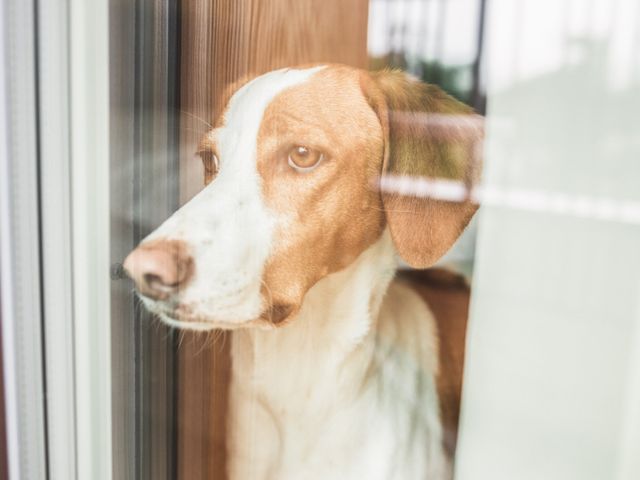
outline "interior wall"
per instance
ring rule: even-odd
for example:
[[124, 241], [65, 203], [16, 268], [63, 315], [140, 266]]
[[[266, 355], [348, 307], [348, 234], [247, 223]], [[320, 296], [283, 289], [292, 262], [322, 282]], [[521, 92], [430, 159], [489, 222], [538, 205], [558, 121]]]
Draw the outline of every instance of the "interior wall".
[[[367, 64], [367, 40], [368, 0], [181, 0], [181, 84], [180, 151], [181, 203], [186, 202], [203, 187], [202, 164], [194, 155], [198, 141], [224, 107], [222, 97], [226, 88], [237, 80], [279, 68], [317, 62], [331, 62], [348, 64], [364, 68]], [[230, 362], [228, 334], [215, 332], [209, 335], [185, 333], [179, 348], [178, 433], [178, 478], [191, 480], [224, 478], [225, 458], [225, 415]]]

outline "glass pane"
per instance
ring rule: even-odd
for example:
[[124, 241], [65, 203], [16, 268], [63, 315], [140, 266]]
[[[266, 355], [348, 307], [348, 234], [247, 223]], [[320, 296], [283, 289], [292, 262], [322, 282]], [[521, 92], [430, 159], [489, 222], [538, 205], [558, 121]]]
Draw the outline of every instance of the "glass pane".
[[111, 201], [113, 378], [115, 471], [118, 478], [238, 479], [269, 478], [454, 478], [489, 478], [631, 478], [636, 468], [632, 446], [638, 430], [636, 359], [640, 344], [632, 334], [638, 329], [637, 172], [638, 10], [630, 1], [594, 1], [587, 10], [578, 2], [497, 2], [488, 10], [485, 0], [326, 0], [295, 1], [167, 0], [129, 2], [111, 1]]
[[130, 284], [124, 277], [122, 262], [133, 247], [157, 227], [178, 207], [178, 126], [177, 121], [179, 86], [177, 3], [170, 1], [142, 2], [115, 2], [111, 3], [111, 162], [110, 171], [112, 275], [115, 280], [112, 284], [113, 405], [114, 413], [113, 439], [114, 453], [114, 474], [116, 478], [154, 479], [175, 478], [175, 459], [174, 388], [176, 373], [174, 354], [177, 335], [148, 312], [134, 295]]

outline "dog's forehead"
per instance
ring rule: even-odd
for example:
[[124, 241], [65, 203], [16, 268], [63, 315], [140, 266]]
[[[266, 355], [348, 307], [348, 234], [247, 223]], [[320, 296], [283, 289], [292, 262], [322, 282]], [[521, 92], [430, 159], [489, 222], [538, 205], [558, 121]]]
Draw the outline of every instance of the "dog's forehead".
[[257, 134], [264, 112], [274, 98], [287, 89], [305, 82], [318, 72], [326, 68], [324, 65], [305, 69], [281, 69], [263, 75], [251, 81], [242, 87], [231, 97], [223, 118], [223, 125], [229, 129], [242, 133], [244, 138], [247, 134]]
[[263, 115], [262, 138], [279, 136], [292, 138], [297, 136], [296, 140], [309, 141], [319, 147], [321, 142], [335, 147], [340, 144], [355, 145], [365, 139], [370, 142], [373, 137], [378, 137], [380, 124], [374, 110], [364, 94], [361, 83], [362, 73], [358, 70], [351, 67], [339, 65], [332, 65], [321, 71], [316, 73], [305, 81], [281, 91], [268, 105]]

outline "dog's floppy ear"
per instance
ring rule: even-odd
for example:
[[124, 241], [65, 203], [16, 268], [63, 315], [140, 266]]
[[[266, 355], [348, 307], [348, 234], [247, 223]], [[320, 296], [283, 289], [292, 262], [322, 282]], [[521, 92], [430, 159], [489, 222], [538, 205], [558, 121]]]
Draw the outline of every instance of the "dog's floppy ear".
[[[402, 193], [402, 188], [389, 189], [389, 184], [403, 185], [403, 178], [456, 181], [453, 185], [469, 187], [475, 183], [480, 172], [480, 150], [483, 133], [481, 117], [473, 113], [472, 109], [451, 97], [434, 85], [425, 84], [402, 72], [389, 70], [362, 74], [361, 85], [365, 96], [380, 120], [384, 137], [384, 154], [381, 170], [381, 197], [393, 241], [400, 256], [410, 265], [417, 268], [425, 268], [434, 264], [452, 245], [464, 229], [477, 208], [466, 196], [452, 201]], [[466, 190], [458, 188], [458, 192]]]

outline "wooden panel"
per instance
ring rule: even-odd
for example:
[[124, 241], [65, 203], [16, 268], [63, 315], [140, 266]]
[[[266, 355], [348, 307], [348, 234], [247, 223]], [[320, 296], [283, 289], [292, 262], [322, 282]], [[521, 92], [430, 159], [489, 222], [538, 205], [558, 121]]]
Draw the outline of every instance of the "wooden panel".
[[[334, 62], [367, 67], [366, 39], [369, 0], [181, 0], [181, 47], [181, 201], [185, 202], [202, 188], [202, 166], [193, 156], [198, 140], [222, 109], [222, 94], [228, 85], [245, 76], [263, 73], [277, 68], [315, 62]], [[225, 414], [229, 373], [229, 341], [223, 336], [214, 341], [187, 332], [179, 350], [178, 453], [178, 477], [187, 480], [214, 479], [224, 478], [224, 462]]]

